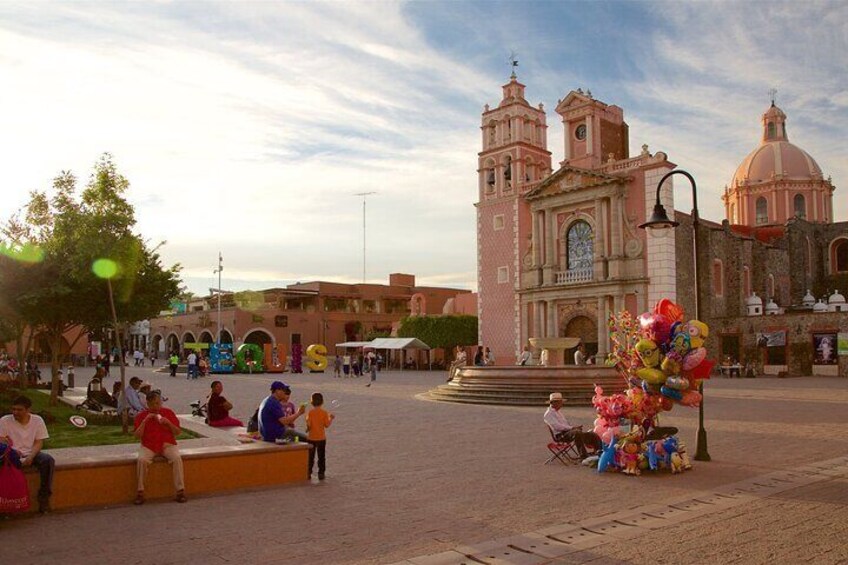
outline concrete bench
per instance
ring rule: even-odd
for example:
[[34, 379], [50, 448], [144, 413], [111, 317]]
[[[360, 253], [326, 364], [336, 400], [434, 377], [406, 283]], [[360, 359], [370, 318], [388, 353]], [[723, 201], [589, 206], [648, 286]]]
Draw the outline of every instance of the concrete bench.
[[[308, 444], [281, 445], [260, 442], [251, 444], [188, 448], [181, 448], [187, 496], [273, 486], [307, 480]], [[55, 471], [51, 506], [55, 510], [127, 504], [134, 499], [137, 487], [136, 454], [112, 454], [57, 462]], [[146, 482], [145, 495], [148, 500], [172, 498], [174, 493], [170, 464], [158, 456], [150, 468]], [[37, 508], [38, 472], [34, 469], [27, 469], [26, 474], [29, 485], [33, 511]]]

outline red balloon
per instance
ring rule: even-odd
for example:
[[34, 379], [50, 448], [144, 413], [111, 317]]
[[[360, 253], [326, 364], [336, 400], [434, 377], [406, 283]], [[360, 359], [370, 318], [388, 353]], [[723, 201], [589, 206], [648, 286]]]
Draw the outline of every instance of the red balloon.
[[668, 299], [664, 298], [659, 300], [654, 308], [654, 313], [663, 315], [672, 322], [682, 322], [684, 317], [684, 311], [682, 307]]

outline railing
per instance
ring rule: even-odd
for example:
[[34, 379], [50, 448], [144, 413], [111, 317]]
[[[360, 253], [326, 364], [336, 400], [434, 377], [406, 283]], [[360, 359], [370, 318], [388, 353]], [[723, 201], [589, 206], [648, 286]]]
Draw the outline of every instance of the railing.
[[584, 268], [582, 269], [575, 269], [566, 271], [556, 272], [556, 276], [555, 280], [556, 284], [577, 284], [591, 282], [594, 280], [592, 268]]

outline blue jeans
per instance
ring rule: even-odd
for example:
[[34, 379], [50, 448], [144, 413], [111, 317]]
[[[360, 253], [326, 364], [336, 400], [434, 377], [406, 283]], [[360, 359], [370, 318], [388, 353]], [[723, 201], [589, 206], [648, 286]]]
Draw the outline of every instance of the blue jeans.
[[187, 370], [187, 374], [188, 378], [192, 378], [194, 379], [198, 378], [198, 367], [195, 363], [194, 365], [188, 365]]
[[52, 494], [52, 484], [55, 465], [55, 461], [53, 457], [45, 452], [41, 451], [34, 458], [32, 464], [39, 471], [40, 477], [40, 487], [38, 493], [39, 498], [49, 498]]

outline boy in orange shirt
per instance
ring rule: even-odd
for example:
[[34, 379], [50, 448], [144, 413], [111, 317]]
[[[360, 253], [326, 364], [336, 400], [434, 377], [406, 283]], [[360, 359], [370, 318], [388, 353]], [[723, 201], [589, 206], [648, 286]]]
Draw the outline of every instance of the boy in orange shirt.
[[325, 431], [331, 424], [335, 416], [322, 408], [324, 401], [322, 393], [313, 393], [311, 397], [311, 403], [313, 407], [306, 416], [308, 441], [311, 445], [308, 464], [309, 476], [311, 478], [315, 457], [316, 450], [318, 455], [318, 480], [324, 480], [326, 467], [325, 451], [326, 447], [326, 435]]

